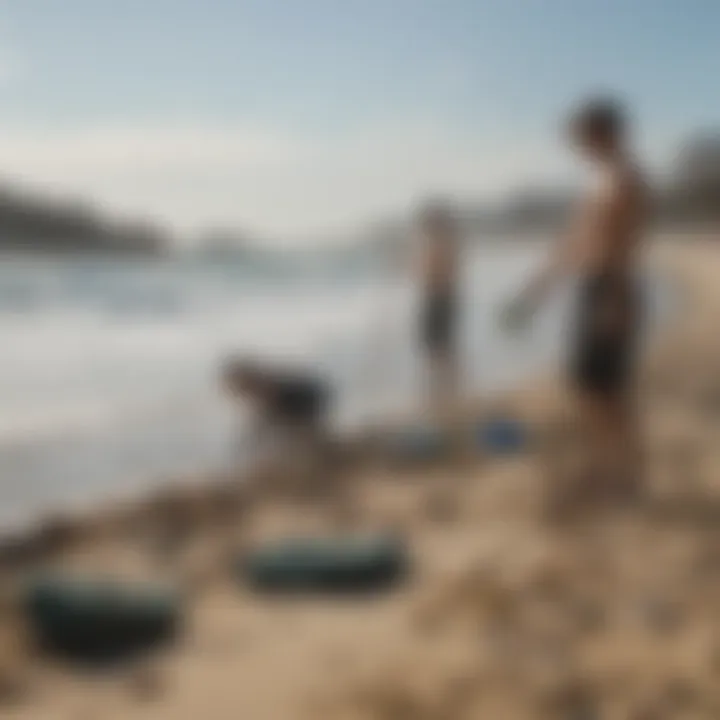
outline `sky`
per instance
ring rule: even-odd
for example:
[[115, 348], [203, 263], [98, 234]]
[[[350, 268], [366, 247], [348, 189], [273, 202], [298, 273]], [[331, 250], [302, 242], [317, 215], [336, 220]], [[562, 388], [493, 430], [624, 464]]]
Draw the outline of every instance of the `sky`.
[[269, 239], [294, 241], [346, 231], [380, 216], [402, 212], [420, 195], [437, 192], [480, 201], [529, 183], [575, 179], [578, 169], [561, 141], [559, 121], [577, 100], [598, 92], [615, 94], [629, 104], [635, 121], [638, 147], [649, 167], [667, 166], [686, 133], [719, 124], [720, 4], [717, 0], [121, 0], [0, 0], [0, 177], [33, 189], [92, 199], [108, 212], [142, 214], [167, 223], [186, 236], [206, 227], [236, 227]]

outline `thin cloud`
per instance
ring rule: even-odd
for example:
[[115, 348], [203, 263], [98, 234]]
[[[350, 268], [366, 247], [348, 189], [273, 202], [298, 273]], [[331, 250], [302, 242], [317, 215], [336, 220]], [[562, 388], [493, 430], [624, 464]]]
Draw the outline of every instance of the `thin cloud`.
[[466, 196], [481, 196], [524, 180], [561, 170], [555, 148], [533, 140], [521, 143], [507, 137], [482, 135], [436, 120], [409, 119], [326, 136], [273, 128], [184, 123], [99, 126], [58, 130], [0, 127], [0, 151], [4, 173], [45, 188], [86, 196], [114, 210], [151, 215], [184, 230], [218, 223], [248, 227], [263, 233], [299, 236], [329, 228], [348, 226], [407, 204], [419, 193], [439, 190]]

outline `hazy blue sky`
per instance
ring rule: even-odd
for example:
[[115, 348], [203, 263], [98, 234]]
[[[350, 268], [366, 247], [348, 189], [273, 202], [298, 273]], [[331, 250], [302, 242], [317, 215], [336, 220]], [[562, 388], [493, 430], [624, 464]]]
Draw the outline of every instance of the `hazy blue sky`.
[[557, 122], [572, 101], [596, 89], [617, 92], [631, 103], [642, 135], [640, 145], [652, 165], [667, 161], [685, 131], [719, 122], [720, 2], [713, 0], [6, 0], [0, 4], [0, 171], [33, 184], [90, 195], [112, 210], [145, 211], [185, 229], [208, 223], [234, 224], [269, 233], [298, 235], [343, 227], [405, 205], [418, 193], [439, 190], [481, 198], [519, 183], [566, 176], [574, 168], [558, 137]]

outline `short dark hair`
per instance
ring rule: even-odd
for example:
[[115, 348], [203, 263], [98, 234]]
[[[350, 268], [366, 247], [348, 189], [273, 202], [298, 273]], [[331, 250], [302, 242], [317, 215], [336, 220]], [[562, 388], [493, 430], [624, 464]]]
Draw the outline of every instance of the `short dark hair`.
[[615, 99], [606, 97], [600, 97], [591, 99], [581, 104], [571, 116], [570, 124], [573, 134], [611, 140], [620, 137], [625, 133], [627, 122], [626, 113], [620, 102]]

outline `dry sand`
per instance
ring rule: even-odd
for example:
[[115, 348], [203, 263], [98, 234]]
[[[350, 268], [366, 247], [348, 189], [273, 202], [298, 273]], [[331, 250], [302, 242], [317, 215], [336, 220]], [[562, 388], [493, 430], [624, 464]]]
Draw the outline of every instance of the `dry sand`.
[[[415, 471], [366, 468], [347, 478], [345, 503], [302, 508], [275, 495], [247, 513], [231, 486], [211, 505], [209, 491], [197, 491], [197, 502], [187, 504], [181, 492], [146, 505], [123, 514], [115, 510], [78, 526], [55, 523], [38, 542], [37, 555], [68, 541], [59, 563], [122, 572], [147, 572], [181, 579], [188, 591], [188, 627], [175, 647], [141, 665], [91, 678], [37, 656], [26, 643], [8, 597], [0, 635], [0, 717], [16, 720], [238, 720], [364, 720], [534, 720], [673, 720], [720, 717], [720, 518], [720, 378], [717, 373], [720, 350], [716, 321], [720, 313], [720, 281], [715, 267], [720, 251], [708, 238], [656, 245], [651, 261], [684, 284], [683, 308], [649, 355], [643, 374], [642, 400], [649, 438], [650, 496], [640, 509], [585, 512], [562, 526], [547, 520], [546, 499], [570, 469], [576, 439], [563, 422], [562, 392], [551, 378], [501, 401], [542, 433], [542, 441], [520, 456], [504, 459], [460, 457], [442, 466]], [[338, 526], [396, 528], [408, 534], [418, 571], [408, 586], [384, 598], [347, 601], [261, 601], [233, 582], [227, 571], [230, 552], [248, 540], [290, 529]], [[177, 526], [201, 529], [177, 558], [142, 528], [157, 529], [160, 516]], [[30, 561], [25, 547], [17, 562], [22, 572]], [[15, 572], [6, 571], [4, 588], [11, 593]]]

